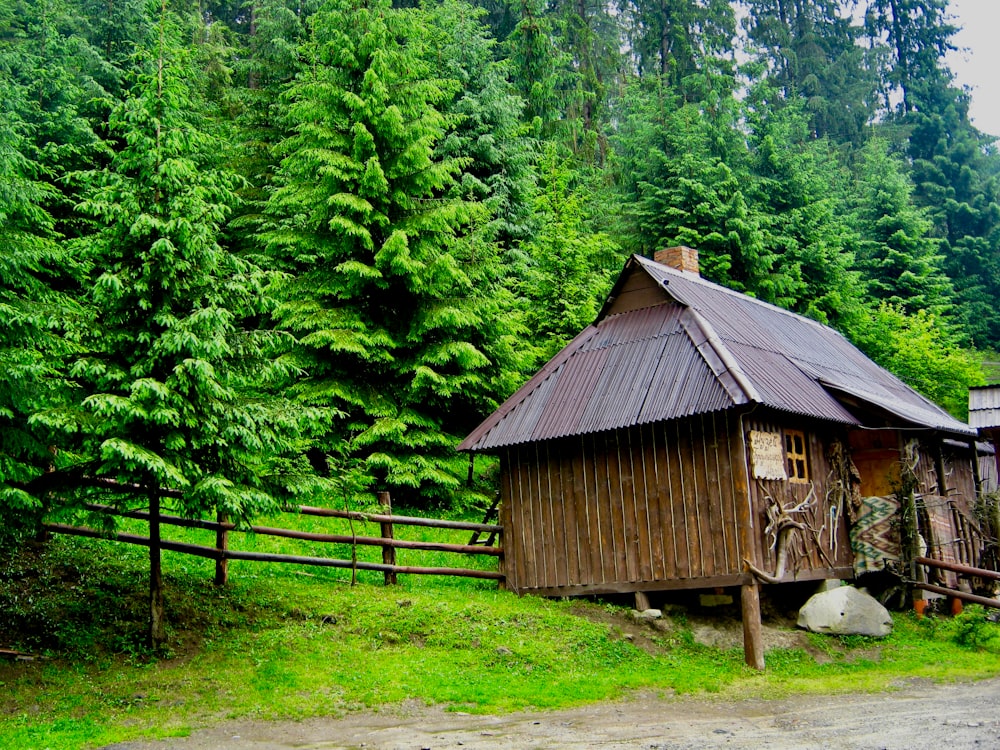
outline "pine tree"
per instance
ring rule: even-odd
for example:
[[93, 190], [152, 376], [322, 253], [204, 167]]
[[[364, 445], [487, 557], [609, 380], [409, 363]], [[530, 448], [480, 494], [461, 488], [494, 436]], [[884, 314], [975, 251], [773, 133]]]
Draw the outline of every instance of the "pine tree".
[[[94, 220], [98, 231], [79, 243], [95, 272], [88, 301], [96, 312], [90, 355], [77, 359], [71, 374], [89, 391], [78, 411], [53, 416], [51, 422], [84, 432], [87, 473], [142, 487], [151, 508], [151, 538], [158, 538], [157, 514], [164, 489], [184, 491], [174, 508], [184, 516], [225, 515], [240, 523], [278, 506], [274, 493], [285, 481], [282, 457], [295, 447], [298, 417], [251, 394], [248, 382], [264, 383], [277, 372], [266, 362], [267, 340], [241, 330], [242, 318], [263, 313], [263, 274], [222, 246], [222, 229], [234, 203], [238, 179], [215, 166], [218, 146], [199, 124], [188, 81], [192, 73], [176, 40], [177, 18], [162, 9], [158, 43], [147, 58], [148, 71], [137, 76], [125, 100], [114, 110], [108, 127], [123, 143], [108, 169], [82, 176], [92, 190], [79, 209]], [[165, 642], [159, 550], [151, 545], [151, 642], [156, 648]]]
[[885, 69], [880, 77], [885, 111], [904, 115], [919, 109], [939, 110], [941, 102], [935, 100], [951, 85], [952, 75], [945, 62], [947, 52], [954, 49], [952, 41], [957, 29], [951, 22], [948, 12], [948, 0], [868, 0], [865, 21], [870, 48], [884, 47], [888, 52]]
[[912, 184], [903, 172], [902, 164], [889, 154], [887, 143], [879, 139], [872, 139], [861, 153], [862, 161], [858, 168], [857, 188], [854, 192], [853, 224], [858, 236], [856, 256], [858, 265], [864, 275], [871, 296], [889, 303], [910, 315], [924, 309], [937, 317], [953, 314], [954, 289], [943, 269], [943, 257], [938, 251], [940, 242], [930, 236], [932, 225], [923, 212], [912, 204]]
[[21, 117], [26, 92], [11, 73], [11, 56], [4, 55], [0, 64], [0, 85], [5, 93], [0, 106], [0, 275], [0, 384], [0, 507], [0, 546], [35, 530], [44, 508], [43, 497], [31, 484], [65, 458], [58, 454], [58, 442], [37, 416], [70, 402], [70, 389], [65, 366], [74, 349], [70, 333], [83, 313], [64, 290], [73, 286], [79, 267], [59, 243], [54, 220], [44, 207], [56, 200], [56, 190], [38, 178], [44, 169], [28, 156], [33, 150], [29, 126]]
[[369, 488], [391, 489], [403, 503], [443, 502], [462, 487], [465, 461], [453, 450], [462, 431], [473, 426], [493, 377], [482, 339], [502, 340], [502, 320], [484, 318], [483, 297], [493, 292], [471, 282], [497, 261], [493, 251], [467, 235], [471, 227], [489, 217], [482, 205], [448, 196], [467, 160], [445, 157], [435, 150], [451, 126], [440, 109], [456, 95], [455, 83], [428, 76], [424, 17], [419, 9], [393, 9], [383, 0], [362, 3], [332, 0], [312, 18], [312, 42], [302, 51], [308, 65], [284, 98], [288, 137], [277, 147], [281, 161], [261, 238], [275, 262], [289, 273], [276, 319], [301, 340], [299, 354], [309, 377], [297, 392], [303, 402], [340, 413], [323, 445], [328, 453], [358, 460], [370, 475]]

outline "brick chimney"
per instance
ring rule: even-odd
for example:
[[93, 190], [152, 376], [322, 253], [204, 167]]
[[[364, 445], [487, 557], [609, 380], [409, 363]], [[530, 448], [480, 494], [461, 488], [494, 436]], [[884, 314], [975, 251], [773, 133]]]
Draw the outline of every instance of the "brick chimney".
[[700, 275], [699, 267], [698, 250], [684, 246], [676, 246], [658, 250], [654, 254], [654, 261], [684, 272]]

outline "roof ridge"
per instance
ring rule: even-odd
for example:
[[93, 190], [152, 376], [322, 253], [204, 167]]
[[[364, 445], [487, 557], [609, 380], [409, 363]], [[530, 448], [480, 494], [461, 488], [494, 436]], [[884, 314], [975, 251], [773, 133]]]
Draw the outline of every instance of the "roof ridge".
[[[747, 293], [732, 289], [689, 272], [684, 272], [637, 254], [632, 257], [637, 259], [647, 272], [653, 271], [666, 274], [686, 282], [698, 284], [709, 287], [724, 293], [783, 314], [833, 332], [841, 336], [840, 332], [828, 325], [770, 302], [762, 300]], [[689, 306], [685, 301], [677, 299], [677, 301]]]
[[[718, 382], [736, 403], [759, 402], [763, 401], [754, 385], [707, 319], [690, 306], [685, 305], [685, 311], [681, 318], [681, 324], [691, 341], [710, 369]], [[705, 338], [700, 344], [692, 334], [691, 328], [695, 328]], [[714, 364], [703, 348], [706, 345], [720, 362]], [[724, 377], [728, 374], [729, 378]]]

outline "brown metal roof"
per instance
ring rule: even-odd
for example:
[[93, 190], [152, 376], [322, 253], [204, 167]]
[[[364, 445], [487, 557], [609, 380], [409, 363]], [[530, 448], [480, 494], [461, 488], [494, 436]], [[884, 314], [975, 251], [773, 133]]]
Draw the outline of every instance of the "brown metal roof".
[[[757, 403], [795, 414], [847, 424], [860, 424], [858, 416], [841, 403], [845, 394], [909, 424], [964, 435], [976, 434], [974, 429], [960, 422], [868, 359], [836, 331], [809, 319], [635, 255], [628, 262], [597, 322], [580, 334], [460, 444], [461, 450], [486, 451], [509, 445], [620, 428], [727, 409], [740, 404]], [[663, 292], [661, 304], [611, 315], [613, 298], [632, 274], [647, 274]]]

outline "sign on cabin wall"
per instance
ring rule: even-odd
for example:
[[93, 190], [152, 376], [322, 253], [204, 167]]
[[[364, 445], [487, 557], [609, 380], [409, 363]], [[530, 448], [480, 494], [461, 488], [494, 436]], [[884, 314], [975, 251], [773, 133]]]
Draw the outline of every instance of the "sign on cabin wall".
[[783, 480], [787, 479], [785, 464], [785, 452], [783, 446], [781, 433], [751, 430], [749, 434], [752, 471], [754, 478], [761, 479]]

